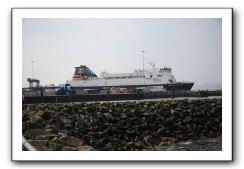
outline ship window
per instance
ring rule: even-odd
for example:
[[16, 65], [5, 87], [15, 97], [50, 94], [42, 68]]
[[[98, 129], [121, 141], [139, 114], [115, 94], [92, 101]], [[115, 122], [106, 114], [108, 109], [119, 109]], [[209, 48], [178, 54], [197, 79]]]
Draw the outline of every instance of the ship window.
[[94, 74], [96, 73], [94, 73], [88, 68], [86, 68], [83, 70], [85, 75], [89, 77], [98, 77]]
[[171, 79], [168, 80], [170, 81], [168, 82], [173, 83], [173, 80]]

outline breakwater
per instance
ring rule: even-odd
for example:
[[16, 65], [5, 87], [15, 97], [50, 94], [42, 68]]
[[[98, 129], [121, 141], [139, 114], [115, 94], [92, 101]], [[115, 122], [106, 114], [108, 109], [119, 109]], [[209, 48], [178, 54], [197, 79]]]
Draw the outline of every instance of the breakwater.
[[113, 94], [93, 94], [79, 95], [75, 95], [69, 94], [71, 95], [66, 95], [38, 96], [25, 96], [23, 100], [23, 104], [45, 103], [58, 103], [77, 102], [100, 101], [104, 101], [123, 100], [135, 100], [152, 99], [165, 98], [186, 97], [201, 97], [218, 96], [222, 96], [222, 91], [173, 91], [175, 92], [169, 91], [164, 91], [162, 92], [143, 92], [133, 93]]
[[190, 100], [184, 100], [143, 101], [139, 102], [120, 102], [88, 103], [73, 103], [51, 104], [43, 104], [23, 105], [23, 124], [22, 131], [25, 138], [39, 150], [45, 150], [66, 151], [77, 150], [81, 151], [90, 150], [126, 151], [145, 150], [156, 150], [155, 147], [181, 142], [182, 141], [221, 137], [222, 133], [222, 99], [212, 99]]

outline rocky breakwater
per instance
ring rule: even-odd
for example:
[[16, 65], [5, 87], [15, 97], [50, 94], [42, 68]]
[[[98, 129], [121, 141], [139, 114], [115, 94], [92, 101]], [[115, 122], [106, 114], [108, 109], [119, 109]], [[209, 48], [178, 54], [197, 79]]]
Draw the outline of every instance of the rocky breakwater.
[[161, 146], [188, 140], [195, 140], [219, 137], [222, 133], [222, 99], [204, 99], [202, 100], [176, 100], [154, 101], [128, 102], [87, 103], [49, 104], [45, 104], [23, 105], [23, 117], [22, 130], [24, 137], [32, 143], [39, 150], [47, 150], [67, 151], [102, 150], [117, 151], [128, 150], [157, 150], [153, 147]]

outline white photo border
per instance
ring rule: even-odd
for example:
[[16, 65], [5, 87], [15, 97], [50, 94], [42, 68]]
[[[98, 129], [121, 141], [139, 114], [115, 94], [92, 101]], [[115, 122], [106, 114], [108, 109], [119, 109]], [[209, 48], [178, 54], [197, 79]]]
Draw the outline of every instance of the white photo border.
[[[185, 9], [181, 8], [177, 9], [157, 8], [80, 8], [58, 9], [12, 8], [12, 46], [11, 50], [12, 58], [12, 160], [15, 161], [232, 161], [232, 148], [233, 150], [232, 141], [232, 92], [233, 94], [232, 85], [232, 16], [233, 12], [232, 8], [204, 9], [199, 9], [195, 8], [189, 9]], [[22, 148], [22, 18], [221, 18], [222, 20], [222, 151], [23, 151]]]

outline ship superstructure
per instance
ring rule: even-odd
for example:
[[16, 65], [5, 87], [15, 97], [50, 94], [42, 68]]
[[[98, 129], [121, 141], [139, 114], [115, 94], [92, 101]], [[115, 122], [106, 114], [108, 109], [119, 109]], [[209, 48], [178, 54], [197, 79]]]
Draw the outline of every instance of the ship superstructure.
[[160, 90], [190, 90], [194, 84], [193, 82], [177, 82], [173, 74], [172, 73], [172, 69], [167, 67], [159, 68], [155, 68], [155, 65], [152, 66], [152, 69], [142, 70], [138, 69], [131, 73], [117, 73], [113, 74], [103, 71], [99, 78], [95, 73], [90, 70], [90, 68], [85, 65], [81, 65], [76, 67], [73, 76], [72, 80], [65, 82], [72, 87], [76, 88], [93, 89], [100, 89], [116, 87], [119, 88], [156, 88]]

